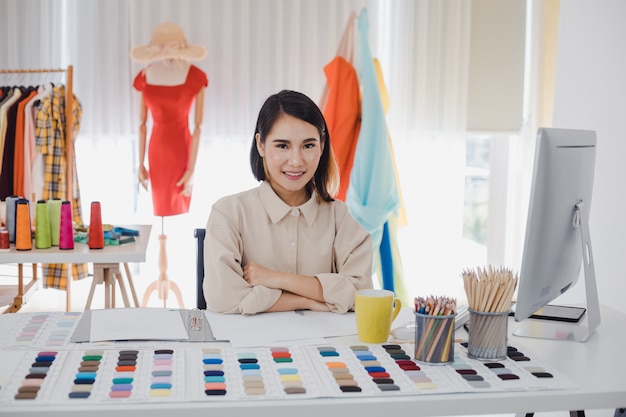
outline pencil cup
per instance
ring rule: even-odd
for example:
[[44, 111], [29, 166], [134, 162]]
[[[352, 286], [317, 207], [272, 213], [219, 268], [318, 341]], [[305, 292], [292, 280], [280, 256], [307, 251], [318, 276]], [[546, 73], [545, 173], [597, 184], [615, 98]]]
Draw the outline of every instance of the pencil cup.
[[432, 315], [419, 313], [415, 313], [416, 319], [415, 348], [415, 359], [419, 362], [430, 364], [445, 364], [453, 362], [454, 356], [454, 345], [455, 315]]
[[507, 354], [507, 339], [508, 311], [498, 312], [483, 312], [470, 309], [469, 324], [468, 355], [470, 358], [482, 360], [502, 360], [506, 358]]

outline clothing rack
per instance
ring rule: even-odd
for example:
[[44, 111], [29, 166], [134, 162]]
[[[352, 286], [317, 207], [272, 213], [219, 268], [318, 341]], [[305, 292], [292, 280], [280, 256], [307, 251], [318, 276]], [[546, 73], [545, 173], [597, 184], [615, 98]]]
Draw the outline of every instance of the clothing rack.
[[[73, 180], [72, 159], [74, 150], [73, 133], [73, 66], [69, 65], [66, 69], [34, 69], [0, 70], [0, 74], [9, 74], [13, 73], [17, 74], [40, 73], [66, 73], [65, 98], [65, 136], [66, 144], [65, 148], [66, 156], [66, 199], [71, 201], [73, 194]], [[30, 196], [23, 196], [29, 199]]]
[[[0, 70], [0, 74], [18, 74], [41, 73], [66, 73], [65, 98], [65, 134], [66, 172], [66, 199], [72, 202], [73, 190], [73, 165], [72, 161], [74, 150], [73, 125], [73, 66], [69, 65], [66, 69], [4, 69]], [[5, 312], [15, 312], [19, 311], [22, 305], [25, 294], [33, 287], [37, 280], [37, 264], [33, 263], [33, 276], [31, 280], [28, 284], [24, 285], [23, 268], [23, 264], [18, 264], [18, 283], [17, 294], [14, 299], [14, 303], [7, 308]], [[71, 294], [70, 287], [71, 279], [68, 279], [66, 290], [66, 311], [70, 311], [71, 301]], [[31, 196], [23, 196], [26, 198], [31, 198]]]

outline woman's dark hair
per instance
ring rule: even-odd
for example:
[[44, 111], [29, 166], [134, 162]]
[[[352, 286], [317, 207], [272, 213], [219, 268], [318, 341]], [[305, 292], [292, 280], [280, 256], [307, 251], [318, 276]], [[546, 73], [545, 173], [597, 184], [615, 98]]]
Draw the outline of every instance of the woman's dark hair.
[[318, 106], [307, 96], [299, 92], [284, 90], [269, 97], [260, 109], [250, 151], [250, 162], [252, 171], [257, 181], [266, 180], [267, 174], [264, 165], [263, 159], [259, 153], [256, 144], [256, 134], [259, 134], [261, 143], [265, 143], [266, 138], [276, 122], [282, 115], [286, 114], [304, 121], [318, 128], [323, 149], [319, 164], [313, 177], [306, 187], [310, 195], [314, 189], [323, 201], [333, 201], [339, 186], [339, 177], [338, 166], [332, 148], [328, 131], [324, 117]]

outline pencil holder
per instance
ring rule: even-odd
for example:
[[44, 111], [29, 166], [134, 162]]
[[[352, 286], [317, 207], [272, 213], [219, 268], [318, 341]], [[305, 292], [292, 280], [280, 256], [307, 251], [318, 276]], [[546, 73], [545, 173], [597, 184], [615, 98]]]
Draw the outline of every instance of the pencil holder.
[[445, 364], [453, 362], [454, 356], [454, 345], [455, 315], [432, 315], [419, 313], [415, 313], [416, 319], [415, 348], [415, 359], [420, 362], [430, 364]]
[[482, 360], [502, 360], [506, 358], [507, 354], [507, 339], [508, 311], [498, 312], [483, 312], [470, 309], [469, 324], [468, 355], [470, 358]]

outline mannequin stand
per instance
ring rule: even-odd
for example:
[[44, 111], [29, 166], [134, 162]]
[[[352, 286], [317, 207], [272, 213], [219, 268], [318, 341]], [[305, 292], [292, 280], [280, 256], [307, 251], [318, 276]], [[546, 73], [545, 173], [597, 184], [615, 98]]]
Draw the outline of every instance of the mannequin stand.
[[163, 299], [163, 307], [167, 307], [167, 300], [170, 289], [174, 294], [178, 302], [180, 308], [184, 308], [181, 290], [175, 282], [169, 280], [167, 273], [167, 262], [166, 243], [167, 237], [163, 232], [163, 218], [162, 221], [162, 233], [159, 237], [159, 276], [157, 281], [151, 283], [147, 288], [142, 301], [142, 307], [146, 307], [152, 292], [156, 291], [159, 299]]

